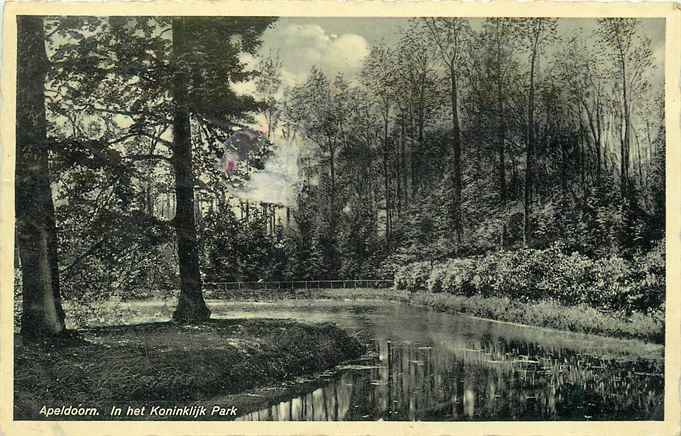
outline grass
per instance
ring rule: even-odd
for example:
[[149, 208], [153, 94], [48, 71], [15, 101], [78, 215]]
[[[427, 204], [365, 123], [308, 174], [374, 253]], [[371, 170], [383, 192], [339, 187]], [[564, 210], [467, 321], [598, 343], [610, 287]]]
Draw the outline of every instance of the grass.
[[634, 313], [629, 316], [604, 313], [586, 305], [566, 306], [550, 301], [543, 301], [527, 303], [516, 301], [503, 297], [462, 296], [443, 293], [413, 292], [390, 289], [354, 289], [352, 290], [322, 290], [316, 296], [324, 298], [363, 299], [379, 299], [403, 302], [430, 308], [439, 312], [458, 313], [489, 319], [576, 332], [622, 338], [637, 339], [660, 344], [664, 344], [664, 316], [662, 312], [651, 314]]
[[83, 340], [69, 346], [58, 347], [34, 344], [23, 344], [19, 337], [15, 337], [15, 419], [46, 419], [38, 413], [43, 406], [52, 407], [81, 405], [99, 408], [101, 416], [83, 419], [112, 419], [108, 415], [112, 405], [174, 405], [206, 400], [218, 395], [234, 394], [255, 387], [281, 381], [295, 376], [330, 368], [342, 361], [358, 357], [365, 351], [360, 343], [332, 324], [307, 324], [283, 320], [216, 320], [195, 326], [186, 326], [165, 322], [91, 328], [78, 332]]

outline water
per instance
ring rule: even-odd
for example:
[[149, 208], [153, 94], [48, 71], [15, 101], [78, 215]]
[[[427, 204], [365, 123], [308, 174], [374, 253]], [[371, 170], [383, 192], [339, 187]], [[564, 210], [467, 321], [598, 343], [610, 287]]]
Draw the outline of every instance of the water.
[[663, 346], [492, 322], [468, 317], [440, 313], [403, 304], [380, 302], [305, 301], [301, 302], [211, 304], [214, 317], [232, 317], [289, 318], [308, 322], [332, 321], [366, 343], [370, 352], [365, 360], [342, 366], [299, 385], [295, 389], [282, 387], [277, 398], [244, 408], [240, 420], [423, 420], [437, 421], [484, 420], [663, 420]]

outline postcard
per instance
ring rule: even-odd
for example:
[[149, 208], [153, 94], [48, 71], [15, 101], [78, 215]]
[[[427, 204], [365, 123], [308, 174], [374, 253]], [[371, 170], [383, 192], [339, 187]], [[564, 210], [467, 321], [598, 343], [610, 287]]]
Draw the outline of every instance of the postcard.
[[297, 434], [584, 434], [671, 435], [680, 433], [679, 212], [681, 181], [673, 176], [679, 157], [681, 11], [670, 3], [513, 3], [280, 1], [266, 2], [228, 0], [215, 2], [7, 2], [4, 12], [0, 192], [2, 394], [0, 435]]

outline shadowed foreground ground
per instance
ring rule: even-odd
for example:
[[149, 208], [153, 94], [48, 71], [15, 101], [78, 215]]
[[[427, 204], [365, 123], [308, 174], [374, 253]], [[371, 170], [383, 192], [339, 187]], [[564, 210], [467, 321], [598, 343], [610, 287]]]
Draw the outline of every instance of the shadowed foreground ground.
[[[147, 420], [150, 406], [159, 405], [165, 407], [182, 406], [220, 395], [233, 394], [258, 386], [276, 382], [299, 375], [330, 368], [342, 361], [358, 357], [365, 351], [362, 345], [332, 324], [305, 324], [284, 320], [234, 320], [211, 320], [199, 326], [182, 326], [167, 322], [96, 328], [80, 331], [84, 344], [58, 348], [23, 344], [17, 335], [15, 339], [15, 419], [131, 419], [125, 416], [127, 406], [147, 406], [145, 415]], [[64, 406], [95, 408], [99, 415], [77, 416], [46, 416], [40, 412], [43, 407], [54, 408]], [[110, 414], [112, 406], [122, 407], [123, 416], [113, 418]]]

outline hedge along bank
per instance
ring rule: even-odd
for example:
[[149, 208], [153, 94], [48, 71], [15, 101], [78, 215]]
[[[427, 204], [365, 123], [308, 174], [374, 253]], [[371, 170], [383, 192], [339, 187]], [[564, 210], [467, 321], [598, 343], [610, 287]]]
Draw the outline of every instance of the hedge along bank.
[[664, 311], [665, 289], [665, 271], [664, 246], [659, 243], [653, 250], [632, 259], [615, 256], [593, 259], [578, 253], [564, 254], [557, 244], [545, 250], [527, 249], [497, 252], [483, 256], [453, 259], [440, 263], [420, 262], [407, 265], [399, 269], [395, 275], [395, 288], [413, 291], [447, 292], [454, 295], [492, 297], [507, 297], [514, 301], [527, 302], [546, 300], [554, 301], [566, 306], [587, 305], [605, 313], [620, 312], [630, 316], [633, 312], [649, 313]]

